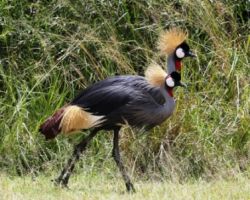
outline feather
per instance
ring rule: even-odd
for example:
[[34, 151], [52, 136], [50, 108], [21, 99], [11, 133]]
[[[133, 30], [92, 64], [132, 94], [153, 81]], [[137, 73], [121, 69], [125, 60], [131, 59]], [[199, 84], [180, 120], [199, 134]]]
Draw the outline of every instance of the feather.
[[71, 133], [78, 130], [84, 129], [88, 129], [93, 127], [97, 127], [101, 123], [103, 122], [103, 116], [96, 116], [86, 111], [82, 108], [78, 106], [73, 105], [69, 105], [65, 110], [63, 114], [63, 117], [59, 126], [61, 130], [64, 134]]
[[132, 100], [132, 99], [137, 98], [138, 92], [143, 93], [147, 93], [159, 104], [164, 104], [165, 100], [161, 92], [159, 87], [153, 87], [144, 77], [140, 76], [115, 76], [104, 80], [94, 84], [90, 87], [82, 91], [70, 104], [72, 105], [76, 105], [85, 109], [89, 112], [95, 115], [101, 116], [105, 116], [105, 120], [109, 114], [123, 106]]
[[42, 124], [39, 129], [40, 133], [44, 135], [46, 139], [52, 139], [56, 137], [59, 134], [61, 130], [59, 125], [60, 125], [63, 115], [64, 112], [67, 106], [64, 106], [58, 110]]
[[185, 32], [182, 30], [178, 28], [173, 28], [167, 31], [162, 32], [159, 37], [158, 44], [158, 48], [161, 54], [164, 55], [168, 55], [172, 53], [173, 53], [177, 46], [178, 46], [186, 40], [187, 36], [187, 32]]
[[149, 65], [145, 72], [145, 77], [148, 82], [153, 86], [155, 87], [159, 87], [163, 85], [165, 82], [166, 76], [167, 78], [167, 73], [163, 70], [161, 66], [156, 63], [153, 63]]

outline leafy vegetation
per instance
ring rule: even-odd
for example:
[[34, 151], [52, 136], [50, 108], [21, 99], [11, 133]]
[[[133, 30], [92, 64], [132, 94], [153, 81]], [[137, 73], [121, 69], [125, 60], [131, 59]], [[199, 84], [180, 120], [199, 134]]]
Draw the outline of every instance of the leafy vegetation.
[[[163, 29], [175, 26], [187, 29], [189, 33], [188, 43], [198, 56], [197, 60], [186, 60], [182, 73], [183, 81], [189, 83], [188, 92], [178, 88], [175, 94], [178, 104], [173, 117], [147, 134], [134, 131], [126, 127], [123, 129], [121, 145], [126, 165], [132, 168], [131, 174], [157, 178], [168, 178], [179, 181], [200, 177], [207, 178], [232, 176], [240, 172], [249, 174], [250, 142], [250, 105], [249, 52], [250, 40], [249, 29], [250, 25], [249, 18], [250, 2], [246, 1], [223, 0], [217, 1], [180, 0], [170, 1], [161, 0], [145, 1], [99, 1], [63, 0], [35, 1], [1, 0], [0, 5], [0, 116], [0, 168], [14, 174], [21, 174], [53, 171], [60, 168], [71, 153], [72, 147], [85, 133], [66, 138], [62, 136], [53, 141], [47, 142], [38, 132], [39, 125], [58, 108], [71, 100], [80, 90], [97, 81], [116, 74], [141, 74], [151, 61], [155, 60], [164, 67], [165, 61], [156, 50], [156, 43], [159, 32]], [[112, 134], [103, 132], [93, 141], [84, 158], [78, 166], [79, 168], [98, 169], [109, 168], [112, 172], [115, 168], [111, 158], [111, 146]]]

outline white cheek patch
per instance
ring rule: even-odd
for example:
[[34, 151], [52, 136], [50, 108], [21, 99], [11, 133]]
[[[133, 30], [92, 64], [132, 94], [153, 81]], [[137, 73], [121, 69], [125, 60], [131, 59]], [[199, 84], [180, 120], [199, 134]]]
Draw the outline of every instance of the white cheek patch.
[[169, 87], [174, 87], [175, 85], [174, 81], [171, 77], [167, 77], [166, 80], [166, 85]]
[[179, 58], [184, 58], [185, 54], [182, 48], [178, 48], [176, 51], [176, 56]]

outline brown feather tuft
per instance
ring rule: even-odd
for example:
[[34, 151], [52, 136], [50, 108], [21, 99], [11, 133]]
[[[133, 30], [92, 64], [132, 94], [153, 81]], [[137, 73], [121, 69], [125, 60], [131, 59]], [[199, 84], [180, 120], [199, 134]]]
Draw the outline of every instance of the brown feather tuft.
[[163, 70], [161, 66], [156, 63], [153, 63], [149, 65], [145, 72], [145, 77], [150, 84], [156, 87], [158, 87], [162, 86], [165, 82], [166, 76], [167, 78], [167, 73]]
[[42, 124], [39, 129], [40, 133], [44, 135], [47, 140], [55, 138], [60, 132], [61, 131], [59, 126], [62, 118], [63, 116], [64, 111], [67, 106], [67, 105], [58, 110]]
[[160, 34], [158, 42], [158, 48], [161, 54], [164, 55], [168, 55], [172, 53], [173, 53], [177, 46], [184, 42], [186, 40], [187, 36], [187, 32], [184, 31], [178, 28], [173, 28], [167, 31], [164, 31]]
[[101, 123], [103, 122], [102, 118], [104, 117], [102, 116], [96, 116], [86, 111], [82, 108], [78, 106], [74, 105], [71, 105], [66, 108], [64, 112], [63, 117], [61, 121], [60, 126], [61, 131], [65, 134], [71, 133], [78, 130], [84, 129], [88, 129], [93, 127], [97, 127]]

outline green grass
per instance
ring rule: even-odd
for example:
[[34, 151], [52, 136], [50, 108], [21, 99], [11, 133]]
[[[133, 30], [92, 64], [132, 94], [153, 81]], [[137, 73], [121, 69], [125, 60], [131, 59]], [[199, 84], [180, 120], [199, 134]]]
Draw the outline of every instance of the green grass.
[[[157, 36], [162, 29], [177, 26], [187, 30], [189, 34], [188, 43], [198, 56], [197, 60], [185, 60], [182, 75], [183, 81], [189, 84], [188, 92], [177, 88], [175, 95], [177, 106], [174, 115], [162, 125], [143, 135], [129, 129], [122, 130], [121, 147], [126, 165], [134, 169], [135, 175], [143, 173], [149, 178], [162, 176], [167, 179], [178, 181], [203, 178], [209, 180], [222, 176], [226, 177], [250, 171], [250, 82], [249, 75], [250, 37], [249, 32], [250, 22], [249, 17], [250, 1], [220, 0], [216, 1], [182, 0], [167, 1], [163, 0], [141, 1], [58, 0], [38, 1], [0, 0], [0, 156], [0, 169], [10, 174], [21, 175], [32, 173], [42, 173], [58, 170], [71, 153], [73, 145], [79, 141], [80, 136], [76, 135], [69, 138], [60, 137], [54, 141], [46, 142], [38, 132], [39, 125], [57, 109], [72, 99], [80, 90], [97, 81], [116, 74], [142, 74], [153, 59], [163, 66], [166, 59], [160, 56], [156, 48]], [[89, 164], [98, 169], [102, 169], [104, 158], [111, 155], [111, 134], [102, 133], [94, 139], [84, 160], [78, 165], [82, 168]], [[106, 168], [113, 168], [113, 164], [107, 162]]]
[[194, 182], [187, 182], [183, 183], [155, 181], [139, 181], [135, 183], [135, 185], [137, 192], [133, 194], [129, 194], [125, 192], [125, 188], [122, 181], [117, 177], [108, 178], [104, 173], [97, 175], [79, 175], [72, 178], [69, 189], [64, 189], [56, 187], [50, 182], [51, 177], [42, 175], [33, 178], [29, 176], [19, 177], [10, 177], [4, 173], [0, 175], [1, 182], [0, 183], [0, 187], [1, 199], [7, 200], [12, 199], [24, 200], [53, 199], [53, 200], [58, 199], [86, 199], [90, 200], [105, 199], [128, 199], [139, 200], [143, 199], [147, 200], [151, 199], [158, 200], [166, 199], [173, 200], [189, 200], [193, 199], [198, 200], [210, 200], [208, 199], [217, 200], [246, 200], [250, 199], [250, 180], [240, 176], [237, 177], [233, 180], [219, 180], [208, 182], [201, 180]]

